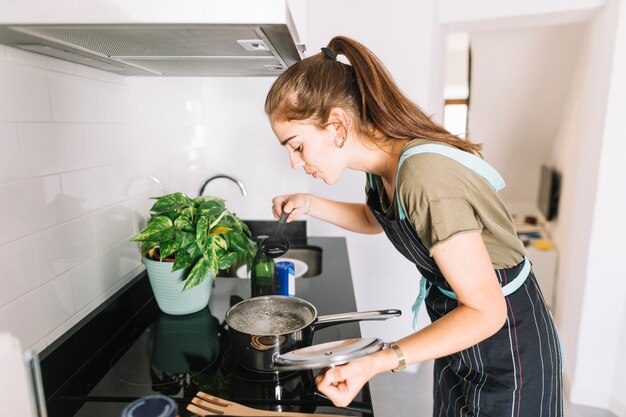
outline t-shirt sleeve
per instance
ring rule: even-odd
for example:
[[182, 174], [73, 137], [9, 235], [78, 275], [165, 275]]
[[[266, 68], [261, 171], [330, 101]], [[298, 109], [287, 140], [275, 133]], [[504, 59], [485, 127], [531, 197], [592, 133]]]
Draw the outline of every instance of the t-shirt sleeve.
[[464, 172], [466, 168], [447, 157], [434, 154], [420, 154], [407, 158], [400, 170], [398, 181], [398, 191], [404, 207], [407, 217], [425, 246], [430, 250], [435, 245], [463, 232], [482, 230], [483, 226], [470, 201], [468, 187]]

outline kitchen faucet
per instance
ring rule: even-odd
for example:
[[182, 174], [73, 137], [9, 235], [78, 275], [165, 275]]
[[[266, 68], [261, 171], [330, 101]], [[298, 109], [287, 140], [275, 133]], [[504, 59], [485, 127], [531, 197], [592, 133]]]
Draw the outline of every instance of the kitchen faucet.
[[227, 179], [235, 183], [239, 188], [243, 196], [247, 196], [247, 192], [243, 183], [239, 180], [232, 177], [228, 175], [222, 174], [218, 174], [209, 178], [204, 182], [200, 188], [198, 196], [202, 196], [206, 186], [213, 180], [222, 178]]

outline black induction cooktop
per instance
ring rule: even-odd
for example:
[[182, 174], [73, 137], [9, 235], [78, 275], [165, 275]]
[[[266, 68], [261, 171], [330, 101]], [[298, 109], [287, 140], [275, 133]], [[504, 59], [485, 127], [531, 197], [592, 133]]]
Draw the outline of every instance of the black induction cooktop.
[[[209, 306], [196, 313], [180, 316], [171, 316], [160, 311], [152, 295], [147, 278], [143, 272], [114, 297], [61, 339], [42, 352], [42, 373], [49, 417], [80, 417], [119, 416], [126, 405], [139, 397], [160, 393], [171, 397], [178, 402], [181, 417], [192, 416], [185, 408], [197, 392], [201, 391], [256, 408], [277, 411], [292, 411], [360, 416], [373, 416], [369, 388], [367, 384], [348, 409], [334, 407], [331, 402], [317, 391], [313, 382], [315, 371], [268, 373], [250, 371], [238, 364], [231, 351], [229, 337], [223, 317], [229, 306], [249, 296], [249, 281], [235, 278], [218, 278], [215, 282]], [[344, 294], [344, 300], [351, 300], [345, 308], [335, 306], [329, 311], [323, 300], [316, 301], [317, 286], [331, 290], [321, 275], [308, 282], [299, 284], [300, 295], [315, 304], [321, 314], [353, 311], [353, 294]], [[360, 336], [358, 324], [352, 323], [321, 330], [315, 333], [314, 343]], [[335, 277], [337, 292], [352, 290], [351, 286], [341, 286], [341, 277]]]

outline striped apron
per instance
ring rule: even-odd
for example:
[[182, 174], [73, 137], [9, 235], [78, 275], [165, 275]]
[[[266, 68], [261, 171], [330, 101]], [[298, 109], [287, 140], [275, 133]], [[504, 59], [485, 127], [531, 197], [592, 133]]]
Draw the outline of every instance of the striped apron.
[[[463, 351], [435, 360], [434, 369], [434, 407], [433, 416], [534, 417], [559, 417], [563, 416], [562, 379], [562, 361], [559, 337], [550, 313], [546, 305], [533, 272], [529, 267], [527, 259], [510, 269], [496, 269], [496, 274], [504, 293], [507, 307], [507, 320], [503, 327], [493, 336]], [[423, 278], [419, 298], [424, 298], [427, 311], [432, 321], [436, 321], [459, 305], [453, 292], [428, 250], [421, 241], [405, 214], [396, 188], [398, 214], [397, 219], [390, 219], [384, 214], [373, 177], [369, 174], [370, 186], [367, 203], [372, 212], [397, 250], [416, 266]], [[406, 158], [418, 153], [430, 152], [440, 154], [454, 159], [485, 178], [497, 190], [505, 185], [495, 170], [480, 158], [457, 149], [442, 145], [428, 144], [410, 148], [401, 155], [398, 170]], [[419, 308], [419, 301], [415, 301], [414, 315]], [[435, 285], [437, 290], [429, 291]]]

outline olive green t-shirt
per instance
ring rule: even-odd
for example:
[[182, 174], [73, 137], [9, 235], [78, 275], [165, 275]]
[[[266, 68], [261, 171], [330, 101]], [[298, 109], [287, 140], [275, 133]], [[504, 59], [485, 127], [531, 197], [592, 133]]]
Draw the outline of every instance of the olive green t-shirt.
[[[410, 156], [403, 162], [397, 178], [398, 192], [408, 219], [415, 229], [423, 244], [431, 251], [434, 246], [460, 233], [472, 231], [480, 231], [495, 269], [510, 268], [522, 262], [525, 251], [522, 242], [518, 239], [512, 219], [504, 203], [485, 178], [453, 159], [436, 153], [423, 153]], [[412, 147], [429, 143], [447, 144], [421, 139], [416, 139], [404, 145], [403, 152]], [[383, 192], [384, 188], [380, 181], [378, 177], [377, 192]], [[394, 211], [397, 217], [397, 206]]]

